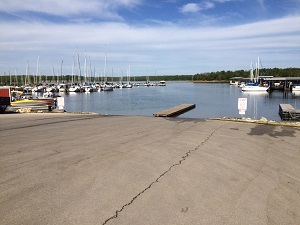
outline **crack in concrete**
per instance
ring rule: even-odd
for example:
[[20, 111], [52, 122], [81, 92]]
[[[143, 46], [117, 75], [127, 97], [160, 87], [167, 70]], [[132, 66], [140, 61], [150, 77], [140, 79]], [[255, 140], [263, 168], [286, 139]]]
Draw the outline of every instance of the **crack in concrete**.
[[148, 190], [164, 176], [169, 172], [175, 167], [181, 165], [181, 164], [192, 152], [196, 151], [208, 141], [213, 135], [216, 131], [223, 127], [224, 126], [219, 126], [221, 127], [218, 127], [209, 134], [204, 141], [201, 142], [195, 149], [189, 150], [189, 151], [185, 153], [185, 155], [180, 158], [183, 158], [176, 163], [169, 167], [169, 169], [164, 172], [154, 181], [147, 187], [132, 198], [132, 200], [121, 207], [121, 209], [117, 210], [114, 215], [104, 221], [103, 225], [107, 224], [110, 220], [117, 218], [119, 214], [120, 213], [128, 206], [132, 204], [138, 197]]

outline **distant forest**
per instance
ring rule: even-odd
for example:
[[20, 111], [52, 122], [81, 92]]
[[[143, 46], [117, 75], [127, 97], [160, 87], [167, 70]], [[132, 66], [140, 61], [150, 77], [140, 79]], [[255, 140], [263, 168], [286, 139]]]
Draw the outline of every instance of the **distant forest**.
[[[250, 76], [250, 70], [222, 71], [204, 73], [200, 73], [193, 75], [169, 75], [147, 76], [139, 76], [131, 77], [130, 82], [145, 82], [147, 79], [151, 82], [157, 82], [162, 80], [169, 81], [182, 81], [205, 82], [229, 82], [230, 78], [235, 77], [242, 77], [246, 78]], [[72, 79], [71, 75], [65, 75], [57, 77], [42, 75], [38, 78], [31, 75], [26, 76], [24, 75], [4, 75], [0, 77], [0, 85], [24, 85], [25, 81], [31, 84], [44, 83], [57, 82], [57, 81], [61, 82], [70, 83]], [[270, 69], [259, 69], [260, 76], [286, 77], [300, 77], [300, 68], [274, 68]], [[86, 79], [88, 80], [90, 82], [102, 82], [104, 78], [94, 77], [90, 77]], [[119, 82], [121, 77], [114, 77], [112, 78], [107, 78], [107, 82]], [[74, 82], [83, 82], [85, 79], [84, 77], [75, 76], [73, 78]], [[127, 82], [126, 78], [123, 78], [123, 82]]]
[[[193, 76], [193, 81], [229, 81], [230, 78], [235, 77], [241, 77], [246, 78], [250, 76], [250, 70], [238, 70], [236, 71], [221, 71], [206, 73], [197, 74]], [[259, 71], [259, 75], [262, 76], [285, 77], [300, 77], [300, 68], [288, 68], [282, 69], [278, 68], [274, 68], [272, 69], [260, 69]]]

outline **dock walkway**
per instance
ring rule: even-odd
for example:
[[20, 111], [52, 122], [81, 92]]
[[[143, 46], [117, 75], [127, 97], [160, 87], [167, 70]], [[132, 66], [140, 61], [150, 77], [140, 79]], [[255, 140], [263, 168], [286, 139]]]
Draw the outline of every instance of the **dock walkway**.
[[188, 111], [195, 108], [195, 104], [183, 104], [176, 106], [159, 112], [152, 114], [156, 117], [170, 117], [178, 115]]
[[300, 110], [295, 109], [292, 105], [288, 104], [279, 104], [279, 114], [282, 120], [300, 120]]

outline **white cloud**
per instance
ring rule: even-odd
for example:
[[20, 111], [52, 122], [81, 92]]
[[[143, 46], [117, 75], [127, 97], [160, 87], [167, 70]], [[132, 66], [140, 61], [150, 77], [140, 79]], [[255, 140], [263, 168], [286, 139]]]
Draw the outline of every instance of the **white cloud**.
[[200, 11], [200, 8], [198, 4], [194, 3], [189, 3], [185, 5], [181, 8], [181, 12], [184, 13], [194, 13]]
[[14, 0], [12, 1], [8, 1], [4, 4], [0, 4], [0, 11], [4, 11], [9, 13], [30, 12], [45, 13], [51, 15], [66, 17], [73, 16], [77, 16], [83, 14], [87, 15], [92, 15], [99, 18], [121, 18], [117, 13], [117, 9], [124, 7], [129, 9], [134, 7], [140, 4], [142, 0], [109, 0], [111, 1], [103, 0], [91, 0], [87, 1], [77, 0], [61, 0], [63, 1], [55, 0]]
[[206, 2], [198, 3], [189, 3], [181, 7], [180, 10], [181, 13], [197, 13], [203, 10], [205, 10], [210, 9], [215, 7], [215, 4], [213, 2], [209, 1], [204, 1]]
[[4, 31], [0, 37], [0, 73], [11, 71], [17, 68], [18, 73], [25, 73], [27, 59], [30, 64], [31, 72], [36, 64], [37, 57], [40, 56], [41, 68], [42, 73], [52, 74], [52, 61], [58, 70], [62, 57], [64, 57], [64, 72], [70, 74], [72, 65], [74, 51], [79, 53], [81, 60], [84, 60], [84, 51], [91, 57], [92, 63], [97, 69], [103, 67], [104, 45], [107, 44], [108, 66], [116, 71], [120, 68], [127, 68], [130, 63], [133, 76], [135, 71], [146, 71], [150, 68], [157, 68], [157, 74], [192, 74], [209, 71], [224, 70], [248, 69], [250, 61], [255, 59], [259, 55], [262, 59], [265, 67], [299, 67], [300, 57], [300, 16], [297, 16], [237, 26], [225, 27], [213, 27], [209, 28], [197, 27], [162, 26], [150, 27], [134, 27], [121, 23], [61, 24], [17, 22], [0, 21], [0, 30]]

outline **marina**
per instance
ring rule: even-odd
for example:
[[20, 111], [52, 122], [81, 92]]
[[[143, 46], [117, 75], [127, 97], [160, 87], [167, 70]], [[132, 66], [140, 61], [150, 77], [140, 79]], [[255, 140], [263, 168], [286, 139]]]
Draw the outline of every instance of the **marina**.
[[204, 0], [194, 1], [172, 0], [153, 1], [141, 0], [2, 0], [0, 6], [1, 25], [0, 84], [0, 225], [249, 225], [300, 225], [300, 24], [300, 0], [275, 1], [259, 0]]
[[[267, 82], [269, 87], [269, 90], [272, 91], [276, 90], [285, 91], [296, 91], [300, 90], [299, 86], [300, 82], [300, 77], [279, 77], [263, 76], [259, 76], [258, 79], [262, 82]], [[249, 82], [250, 79], [249, 78], [237, 77], [232, 77], [230, 80], [230, 85], [237, 86], [243, 85], [245, 83]]]
[[[177, 116], [181, 118], [198, 118], [202, 119], [209, 118], [221, 118], [225, 117], [234, 118], [240, 118], [238, 107], [238, 98], [248, 98], [248, 103], [244, 118], [260, 119], [263, 117], [268, 120], [281, 121], [278, 109], [278, 104], [291, 104], [295, 109], [299, 108], [300, 91], [294, 91], [273, 90], [262, 92], [245, 92], [238, 86], [225, 83], [203, 83], [181, 82], [167, 82], [166, 86], [154, 85], [146, 86], [145, 83], [136, 83], [132, 82], [132, 88], [114, 88], [114, 91], [78, 92], [66, 92], [62, 91], [49, 93], [53, 96], [60, 96], [64, 101], [63, 109], [67, 112], [92, 112], [107, 115], [151, 116], [155, 113], [168, 109], [181, 104], [191, 103], [200, 106]], [[31, 92], [32, 98], [42, 98], [46, 93], [40, 92]]]

